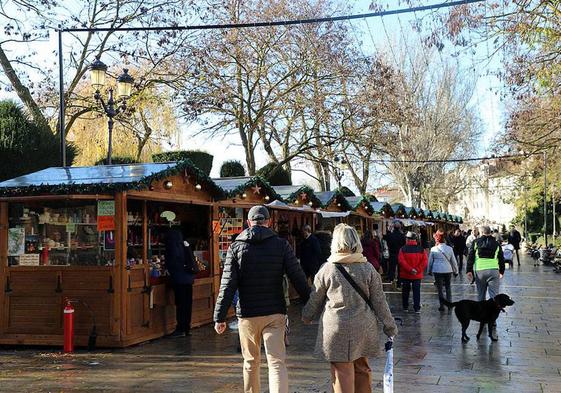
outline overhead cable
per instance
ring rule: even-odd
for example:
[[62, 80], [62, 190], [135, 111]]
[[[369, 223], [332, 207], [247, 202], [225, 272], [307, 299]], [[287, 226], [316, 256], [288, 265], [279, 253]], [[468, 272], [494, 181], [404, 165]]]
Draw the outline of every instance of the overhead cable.
[[230, 29], [282, 26], [286, 26], [332, 22], [386, 16], [446, 8], [483, 2], [486, 0], [458, 0], [435, 4], [413, 7], [351, 15], [313, 18], [291, 20], [271, 21], [239, 23], [217, 24], [182, 26], [164, 26], [142, 27], [121, 27], [75, 28], [61, 28], [56, 31], [69, 32], [103, 32], [126, 31], [145, 31], [184, 30], [197, 30]]

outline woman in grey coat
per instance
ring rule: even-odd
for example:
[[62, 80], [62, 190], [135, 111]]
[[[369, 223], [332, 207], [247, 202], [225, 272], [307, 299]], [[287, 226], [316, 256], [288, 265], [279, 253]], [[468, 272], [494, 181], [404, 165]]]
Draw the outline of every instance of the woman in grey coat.
[[[380, 275], [362, 254], [362, 248], [359, 235], [354, 228], [345, 224], [340, 224], [335, 227], [331, 249], [331, 255], [328, 260], [321, 268], [315, 277], [313, 291], [302, 313], [302, 318], [307, 324], [321, 314], [316, 345], [316, 355], [322, 357], [331, 363], [332, 385], [334, 393], [360, 393], [371, 392], [372, 381], [368, 358], [378, 356], [381, 351], [378, 333], [378, 319], [382, 322], [384, 334], [393, 338], [397, 333], [397, 327], [387, 304]], [[368, 297], [375, 310], [371, 310], [366, 302], [338, 269], [336, 264], [340, 264]]]

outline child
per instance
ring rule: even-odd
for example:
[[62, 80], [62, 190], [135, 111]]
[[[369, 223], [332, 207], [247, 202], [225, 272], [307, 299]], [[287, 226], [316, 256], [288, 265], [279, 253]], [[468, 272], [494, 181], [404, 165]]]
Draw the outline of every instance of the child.
[[502, 247], [503, 254], [504, 256], [505, 264], [509, 264], [511, 270], [513, 267], [513, 258], [515, 250], [514, 246], [511, 244], [509, 244], [507, 239], [503, 238]]

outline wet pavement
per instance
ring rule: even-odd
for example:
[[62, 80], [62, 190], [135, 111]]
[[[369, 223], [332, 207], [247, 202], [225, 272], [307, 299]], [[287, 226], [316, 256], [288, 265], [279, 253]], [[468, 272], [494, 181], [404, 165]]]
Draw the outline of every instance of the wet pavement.
[[[394, 314], [404, 320], [395, 344], [395, 392], [467, 393], [502, 392], [561, 392], [561, 275], [554, 274], [549, 267], [534, 267], [528, 259], [522, 265], [506, 272], [501, 291], [510, 295], [517, 303], [500, 316], [498, 323], [499, 341], [494, 343], [486, 336], [476, 341], [477, 323], [472, 323], [468, 331], [473, 340], [462, 345], [460, 326], [454, 314], [439, 313], [435, 288], [429, 276], [422, 285], [422, 311], [420, 315], [401, 312], [400, 294], [387, 287], [387, 295]], [[57, 350], [41, 348], [28, 349], [0, 347], [0, 392], [238, 392], [242, 390], [241, 356], [237, 352], [237, 334], [232, 331], [218, 337], [209, 326], [193, 330], [193, 336], [186, 338], [166, 338], [122, 350], [103, 350], [93, 353], [81, 351], [71, 355], [62, 355]], [[317, 325], [303, 326], [299, 320], [299, 306], [291, 306], [291, 331], [288, 355], [291, 392], [329, 392], [329, 365], [312, 357]], [[454, 300], [476, 297], [476, 289], [459, 276], [453, 283]], [[381, 392], [384, 359], [371, 359], [375, 391]], [[262, 367], [262, 384], [266, 390], [266, 367]]]

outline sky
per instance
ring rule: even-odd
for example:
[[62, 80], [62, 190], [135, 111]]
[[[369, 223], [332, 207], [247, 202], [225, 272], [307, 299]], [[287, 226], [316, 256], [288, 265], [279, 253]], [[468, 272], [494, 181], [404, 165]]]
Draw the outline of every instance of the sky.
[[[478, 150], [479, 156], [485, 156], [493, 139], [501, 132], [504, 109], [500, 101], [498, 92], [501, 88], [501, 83], [494, 73], [500, 65], [500, 58], [494, 58], [488, 65], [489, 49], [486, 44], [476, 48], [465, 49], [459, 57], [451, 57], [449, 50], [455, 49], [446, 47], [441, 54], [436, 54], [436, 64], [445, 61], [450, 61], [456, 64], [461, 71], [475, 82], [475, 92], [472, 102], [479, 114], [482, 124], [482, 136]], [[411, 22], [416, 18], [424, 16], [422, 13], [389, 16], [381, 18], [360, 19], [350, 22], [341, 22], [351, 24], [352, 30], [362, 42], [363, 52], [369, 54], [378, 51], [386, 51], [390, 57], [395, 51], [399, 52], [400, 38], [403, 34], [410, 37], [413, 41], [419, 39], [419, 35], [411, 29]], [[215, 165], [217, 160], [237, 159], [243, 161], [244, 153], [235, 136], [224, 140], [212, 141], [217, 143], [210, 143], [199, 137], [194, 139], [191, 135], [199, 128], [193, 126], [186, 126], [180, 142], [182, 148], [190, 149], [192, 148], [205, 150], [215, 155], [214, 175], [218, 175], [219, 165]], [[370, 0], [354, 1], [353, 14], [368, 13]], [[314, 185], [314, 180], [300, 172], [294, 172], [293, 177], [294, 183]], [[372, 181], [373, 187], [386, 185], [392, 180], [387, 177], [383, 176]], [[266, 155], [262, 152], [257, 155], [258, 167], [267, 164]], [[348, 175], [342, 184], [355, 189]], [[388, 4], [395, 8], [397, 2], [389, 0]], [[296, 170], [303, 165], [295, 165]]]
[[[463, 74], [475, 81], [475, 92], [472, 102], [478, 112], [482, 122], [482, 138], [478, 149], [481, 156], [485, 155], [492, 140], [503, 129], [502, 120], [504, 116], [504, 108], [500, 100], [501, 83], [493, 74], [501, 65], [500, 58], [496, 57], [489, 64], [485, 60], [489, 54], [489, 48], [484, 45], [474, 48], [469, 48], [457, 57], [451, 57], [448, 47], [436, 57], [436, 65], [440, 61], [454, 61]], [[351, 23], [352, 31], [363, 43], [362, 48], [365, 55], [383, 50], [390, 56], [399, 50], [401, 35], [408, 36], [413, 41], [419, 38], [418, 34], [411, 29], [411, 22], [416, 18], [424, 16], [423, 13], [411, 13], [397, 16], [363, 19], [343, 23]], [[198, 149], [206, 151], [214, 155], [213, 176], [218, 176], [220, 166], [223, 161], [234, 159], [244, 162], [244, 152], [235, 135], [228, 138], [209, 140], [201, 136], [193, 135], [199, 130], [196, 125], [181, 124], [180, 149]], [[50, 66], [56, 66], [56, 55], [52, 50], [57, 47], [56, 35], [53, 31], [49, 40], [29, 46], [29, 50], [35, 50], [37, 56]], [[313, 179], [298, 171], [303, 166], [296, 164], [293, 179], [294, 183], [315, 186]], [[370, 0], [358, 0], [353, 2], [352, 14], [356, 14], [369, 12]], [[258, 168], [268, 162], [264, 152], [258, 152], [257, 157]], [[382, 177], [373, 182], [373, 188], [389, 183], [390, 179]], [[0, 98], [17, 98], [13, 92], [0, 91]], [[387, 0], [388, 6], [395, 8], [405, 7], [394, 0]], [[354, 188], [347, 175], [343, 181], [344, 185]]]

